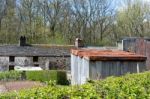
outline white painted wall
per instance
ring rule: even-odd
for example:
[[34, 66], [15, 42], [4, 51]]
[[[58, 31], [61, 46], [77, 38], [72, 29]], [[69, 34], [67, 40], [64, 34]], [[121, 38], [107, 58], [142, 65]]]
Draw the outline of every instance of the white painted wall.
[[71, 83], [73, 85], [77, 85], [78, 83], [78, 85], [86, 83], [87, 80], [89, 80], [89, 61], [83, 58], [78, 57], [80, 56], [71, 55], [71, 78], [72, 76]]
[[72, 54], [71, 55], [71, 84], [73, 85], [77, 84], [78, 70], [78, 57]]
[[77, 80], [77, 84], [81, 84], [81, 75], [82, 77], [81, 73], [83, 65], [82, 62], [82, 57], [81, 59], [78, 55], [78, 66], [77, 67], [78, 71], [77, 69], [78, 73], [77, 76], [78, 74]]

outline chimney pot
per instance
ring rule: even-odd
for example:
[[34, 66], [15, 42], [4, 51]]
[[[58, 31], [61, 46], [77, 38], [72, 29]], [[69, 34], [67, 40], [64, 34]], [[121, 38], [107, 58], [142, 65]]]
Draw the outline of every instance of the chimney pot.
[[20, 38], [19, 45], [22, 46], [26, 46], [26, 37], [25, 36], [21, 36]]
[[79, 48], [80, 47], [84, 47], [83, 40], [79, 38], [76, 38], [75, 43], [75, 47]]

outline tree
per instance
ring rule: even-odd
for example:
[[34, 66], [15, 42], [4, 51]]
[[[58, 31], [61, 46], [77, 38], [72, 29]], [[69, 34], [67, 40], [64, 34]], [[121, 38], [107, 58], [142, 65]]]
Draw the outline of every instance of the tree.
[[117, 34], [121, 36], [145, 36], [146, 33], [145, 28], [146, 30], [145, 25], [144, 19], [145, 20], [147, 20], [146, 15], [148, 15], [149, 11], [148, 12], [149, 7], [148, 5], [144, 3], [140, 0], [136, 1], [138, 0], [130, 1], [132, 0], [128, 0], [128, 2], [126, 8], [125, 8], [118, 12], [117, 21], [117, 23], [118, 27], [117, 25], [118, 29], [119, 27], [118, 32], [121, 32]]
[[1, 0], [0, 3], [0, 30], [1, 32], [2, 24], [2, 20], [4, 17], [6, 13], [6, 9], [5, 0]]

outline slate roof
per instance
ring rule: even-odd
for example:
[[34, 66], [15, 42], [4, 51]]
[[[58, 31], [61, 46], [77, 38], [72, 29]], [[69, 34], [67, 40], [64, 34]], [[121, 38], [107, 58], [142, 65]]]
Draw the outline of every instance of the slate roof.
[[10, 45], [2, 45], [4, 46], [0, 46], [0, 56], [21, 56], [19, 57], [24, 56], [36, 56], [51, 57], [64, 57], [62, 56], [66, 57], [70, 57], [70, 49], [73, 47], [68, 46], [70, 47], [64, 46], [47, 46], [49, 47], [45, 46], [47, 47], [41, 46], [26, 46]]

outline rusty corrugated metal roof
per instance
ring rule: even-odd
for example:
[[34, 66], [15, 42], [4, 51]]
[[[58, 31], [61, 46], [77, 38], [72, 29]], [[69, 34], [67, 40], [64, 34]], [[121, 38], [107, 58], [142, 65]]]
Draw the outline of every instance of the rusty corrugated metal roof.
[[145, 61], [146, 59], [146, 57], [142, 55], [134, 54], [136, 53], [127, 52], [119, 50], [105, 50], [89, 49], [72, 49], [71, 52], [72, 54], [77, 56], [82, 57], [89, 60], [98, 61], [106, 61], [111, 60], [109, 61], [114, 60], [121, 60], [136, 61]]

